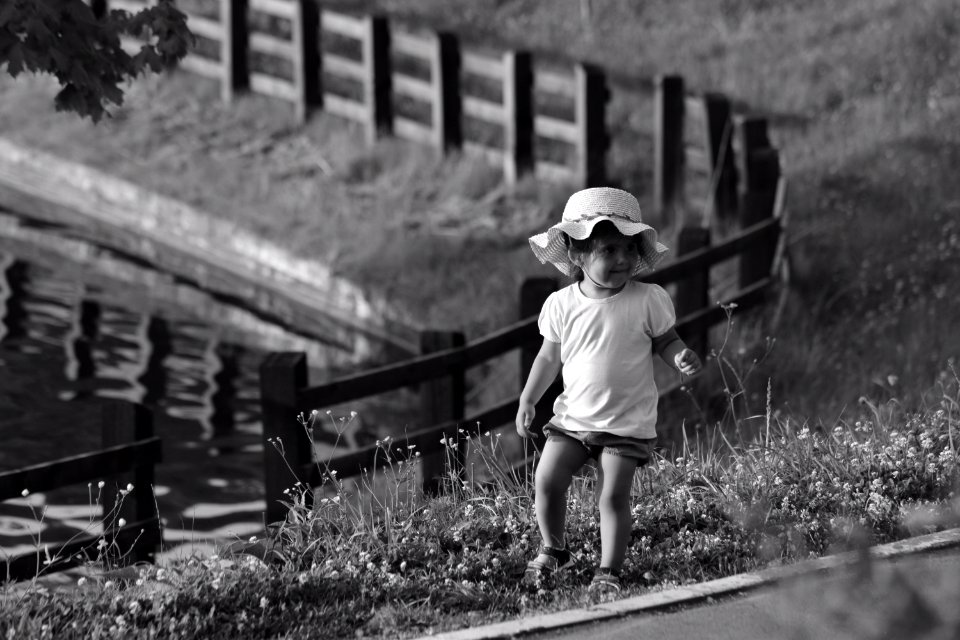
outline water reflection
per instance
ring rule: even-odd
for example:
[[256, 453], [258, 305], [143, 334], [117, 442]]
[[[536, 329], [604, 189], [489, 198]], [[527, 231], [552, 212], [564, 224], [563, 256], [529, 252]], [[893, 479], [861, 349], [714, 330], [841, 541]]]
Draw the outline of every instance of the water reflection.
[[[208, 536], [246, 536], [262, 528], [262, 503], [258, 364], [269, 350], [305, 350], [312, 363], [333, 361], [329, 347], [313, 337], [262, 320], [257, 315], [136, 262], [127, 261], [124, 281], [114, 278], [121, 257], [99, 248], [89, 251], [90, 260], [72, 261], [48, 248], [6, 237], [0, 239], [0, 469], [11, 469], [99, 447], [99, 433], [73, 419], [85, 404], [114, 398], [142, 403], [153, 409], [156, 433], [164, 439], [164, 461], [157, 469], [157, 500], [168, 541], [202, 540]], [[0, 503], [0, 545], [7, 554], [29, 549], [38, 530], [37, 507], [46, 508], [44, 540], [65, 539], [81, 530], [91, 532], [88, 513], [98, 500], [84, 486]], [[100, 268], [102, 261], [110, 261], [109, 276]], [[164, 287], [150, 287], [162, 280]]]

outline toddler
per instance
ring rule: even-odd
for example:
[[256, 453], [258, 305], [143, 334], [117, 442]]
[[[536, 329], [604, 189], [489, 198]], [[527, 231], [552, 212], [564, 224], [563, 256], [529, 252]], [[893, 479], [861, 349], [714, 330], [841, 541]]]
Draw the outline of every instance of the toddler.
[[540, 262], [550, 262], [576, 282], [548, 296], [539, 317], [539, 329], [544, 339], [520, 397], [516, 426], [520, 435], [529, 438], [535, 405], [562, 369], [563, 391], [554, 403], [554, 414], [544, 429], [546, 440], [535, 476], [535, 509], [543, 546], [525, 570], [527, 577], [535, 578], [573, 564], [564, 539], [566, 496], [572, 477], [589, 458], [597, 459], [602, 483], [599, 500], [601, 545], [601, 562], [591, 584], [592, 590], [620, 591], [619, 571], [623, 563], [631, 528], [630, 493], [635, 470], [650, 461], [655, 442], [658, 395], [653, 376], [653, 353], [687, 376], [701, 369], [700, 358], [676, 335], [673, 302], [661, 286], [639, 282], [633, 278], [654, 268], [668, 249], [657, 241], [657, 231], [642, 222], [639, 204], [633, 195], [618, 189], [603, 187], [582, 190], [570, 196], [559, 223], [529, 241]]

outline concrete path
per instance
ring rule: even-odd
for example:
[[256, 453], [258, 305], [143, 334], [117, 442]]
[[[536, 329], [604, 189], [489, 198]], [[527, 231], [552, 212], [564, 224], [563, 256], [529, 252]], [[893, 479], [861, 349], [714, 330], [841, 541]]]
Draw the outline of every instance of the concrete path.
[[594, 638], [605, 640], [652, 638], [659, 640], [711, 639], [764, 640], [782, 638], [801, 640], [887, 638], [960, 638], [960, 528], [873, 547], [865, 552], [830, 556], [795, 564], [573, 610], [429, 636], [435, 640], [458, 640]]

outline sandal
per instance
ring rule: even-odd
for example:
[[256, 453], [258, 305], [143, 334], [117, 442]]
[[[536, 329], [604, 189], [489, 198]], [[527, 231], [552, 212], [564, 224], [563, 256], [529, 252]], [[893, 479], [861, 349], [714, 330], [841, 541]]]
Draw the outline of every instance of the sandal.
[[615, 593], [621, 590], [620, 576], [618, 570], [600, 567], [594, 576], [589, 587], [590, 592], [605, 593]]
[[536, 578], [553, 573], [573, 565], [575, 558], [567, 548], [561, 549], [552, 547], [544, 546], [539, 552], [536, 558], [528, 563], [525, 572], [525, 577]]

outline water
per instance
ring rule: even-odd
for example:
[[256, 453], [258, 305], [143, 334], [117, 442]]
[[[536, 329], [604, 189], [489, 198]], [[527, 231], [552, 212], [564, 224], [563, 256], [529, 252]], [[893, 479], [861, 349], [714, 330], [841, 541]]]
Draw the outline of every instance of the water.
[[[214, 295], [142, 263], [89, 242], [68, 229], [30, 223], [0, 211], [0, 471], [99, 448], [99, 425], [88, 417], [93, 405], [113, 398], [143, 403], [153, 411], [155, 433], [163, 439], [164, 460], [156, 469], [157, 506], [164, 523], [166, 543], [251, 536], [262, 532], [263, 492], [258, 367], [265, 354], [274, 350], [305, 351], [311, 363], [331, 362], [331, 347], [315, 336], [264, 318], [233, 300]], [[0, 544], [7, 555], [33, 550], [38, 532], [47, 541], [64, 540], [79, 532], [96, 533], [96, 490], [82, 486], [0, 503]], [[356, 436], [349, 432], [339, 446], [356, 446]], [[311, 380], [330, 373], [312, 369]]]

